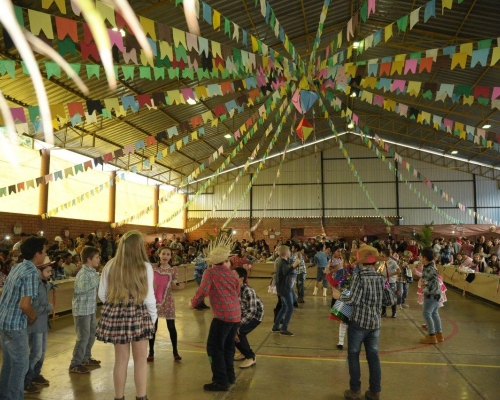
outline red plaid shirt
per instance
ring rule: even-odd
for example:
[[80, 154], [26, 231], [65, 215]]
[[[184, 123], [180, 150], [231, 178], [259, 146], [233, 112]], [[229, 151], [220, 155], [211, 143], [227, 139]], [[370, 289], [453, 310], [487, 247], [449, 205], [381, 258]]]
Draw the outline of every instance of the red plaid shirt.
[[191, 302], [192, 306], [196, 306], [201, 303], [204, 297], [208, 295], [214, 316], [218, 319], [227, 322], [237, 323], [241, 321], [241, 309], [239, 296], [240, 294], [240, 283], [235, 273], [222, 265], [216, 265], [204, 271], [201, 283]]

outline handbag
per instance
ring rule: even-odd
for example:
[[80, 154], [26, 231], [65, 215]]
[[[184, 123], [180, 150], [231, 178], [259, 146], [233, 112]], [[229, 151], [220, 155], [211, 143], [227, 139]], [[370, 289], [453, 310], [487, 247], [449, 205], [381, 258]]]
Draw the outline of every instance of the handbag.
[[270, 282], [268, 289], [268, 293], [274, 294], [277, 295], [276, 282], [276, 276], [274, 273], [273, 275]]
[[413, 274], [411, 268], [407, 267], [406, 270], [406, 280], [408, 284], [413, 283]]
[[386, 269], [387, 279], [384, 285], [383, 295], [382, 300], [382, 306], [387, 307], [396, 304], [397, 300], [396, 296], [392, 290], [389, 283], [389, 275], [387, 267], [387, 263], [386, 265]]

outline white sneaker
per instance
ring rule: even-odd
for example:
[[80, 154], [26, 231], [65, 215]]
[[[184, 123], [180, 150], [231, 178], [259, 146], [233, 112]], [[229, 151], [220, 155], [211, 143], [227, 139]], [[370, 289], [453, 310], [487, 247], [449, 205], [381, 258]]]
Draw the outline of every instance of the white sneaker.
[[255, 363], [256, 365], [256, 356], [255, 358], [247, 359], [246, 359], [240, 364], [240, 368], [244, 369], [253, 366]]
[[405, 304], [404, 305], [403, 303], [402, 308], [410, 308], [409, 305]]
[[316, 296], [318, 291], [318, 288], [314, 288], [313, 296]]
[[238, 352], [236, 353], [235, 353], [234, 357], [234, 361], [240, 361], [245, 360], [245, 356], [242, 353]]

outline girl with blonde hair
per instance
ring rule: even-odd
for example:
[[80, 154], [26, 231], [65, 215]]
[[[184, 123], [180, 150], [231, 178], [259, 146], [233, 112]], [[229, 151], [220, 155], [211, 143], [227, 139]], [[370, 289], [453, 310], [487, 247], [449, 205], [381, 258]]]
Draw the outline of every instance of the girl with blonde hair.
[[124, 234], [118, 245], [116, 256], [107, 263], [103, 271], [99, 291], [99, 297], [103, 303], [100, 320], [97, 327], [96, 338], [105, 343], [113, 343], [115, 350], [115, 361], [113, 373], [116, 400], [123, 400], [127, 375], [127, 371], [131, 346], [134, 363], [134, 377], [137, 395], [136, 400], [147, 400], [146, 392], [147, 374], [147, 355], [148, 339], [152, 339], [154, 332], [154, 325], [157, 319], [157, 312], [153, 284], [153, 270], [146, 253], [143, 238], [140, 232], [133, 230]]

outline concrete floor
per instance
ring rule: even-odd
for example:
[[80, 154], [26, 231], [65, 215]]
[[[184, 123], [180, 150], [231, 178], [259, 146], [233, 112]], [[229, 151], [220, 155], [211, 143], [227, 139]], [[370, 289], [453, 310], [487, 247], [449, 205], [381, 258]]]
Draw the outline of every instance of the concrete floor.
[[[257, 365], [245, 370], [236, 368], [237, 380], [230, 392], [208, 393], [203, 391], [202, 385], [211, 381], [211, 373], [205, 350], [205, 343], [212, 316], [210, 311], [201, 312], [189, 309], [188, 302], [195, 290], [195, 283], [188, 284], [184, 290], [176, 292], [179, 351], [183, 359], [181, 363], [174, 363], [166, 323], [160, 323], [154, 363], [148, 364], [148, 393], [149, 399], [293, 399], [342, 399], [349, 380], [346, 352], [337, 350], [338, 324], [328, 319], [330, 299], [312, 296], [312, 281], [308, 280], [306, 303], [294, 312], [289, 328], [296, 336], [287, 338], [270, 332], [276, 297], [267, 293], [268, 279], [252, 279], [251, 283], [265, 303], [265, 317], [261, 325], [248, 336], [257, 356]], [[416, 283], [410, 286], [410, 309], [400, 310], [397, 319], [384, 318], [381, 336], [380, 355], [382, 366], [382, 399], [462, 399], [500, 399], [500, 309], [470, 298], [463, 298], [460, 293], [448, 290], [448, 303], [440, 310], [446, 341], [437, 345], [420, 345], [418, 341], [425, 333], [419, 328], [422, 321], [421, 308], [416, 301]], [[42, 373], [52, 383], [39, 394], [25, 397], [43, 399], [114, 399], [112, 372], [114, 359], [112, 346], [95, 342], [93, 357], [102, 360], [102, 367], [86, 375], [68, 374], [68, 368], [75, 338], [72, 316], [64, 316], [55, 320], [49, 336], [48, 349]], [[135, 393], [131, 360], [126, 392], [126, 399], [134, 399]], [[362, 364], [362, 392], [368, 388], [367, 363]]]

